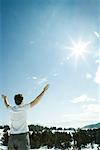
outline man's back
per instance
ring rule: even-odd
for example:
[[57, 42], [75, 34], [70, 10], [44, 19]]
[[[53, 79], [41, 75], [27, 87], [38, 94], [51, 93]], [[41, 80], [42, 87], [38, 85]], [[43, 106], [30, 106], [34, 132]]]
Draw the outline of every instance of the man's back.
[[24, 133], [28, 132], [27, 119], [27, 109], [30, 108], [30, 105], [28, 104], [24, 105], [18, 105], [20, 106], [17, 105], [13, 107], [9, 106], [10, 114], [10, 118], [11, 126], [10, 129], [11, 127], [10, 132], [11, 134], [15, 134]]

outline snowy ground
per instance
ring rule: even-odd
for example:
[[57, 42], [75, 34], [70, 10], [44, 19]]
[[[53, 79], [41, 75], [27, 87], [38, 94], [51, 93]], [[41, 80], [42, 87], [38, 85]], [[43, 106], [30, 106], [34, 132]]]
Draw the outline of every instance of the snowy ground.
[[[87, 148], [83, 148], [80, 150], [97, 150], [97, 145], [95, 144], [93, 149], [89, 147], [91, 146], [89, 144]], [[48, 149], [44, 147], [43, 148], [37, 149], [33, 149], [34, 150], [55, 150], [54, 148], [50, 149]], [[7, 150], [7, 147], [3, 146], [0, 146], [0, 150]], [[68, 149], [69, 150], [76, 150], [78, 149], [74, 149], [70, 148], [72, 149]], [[59, 149], [55, 149], [57, 150]], [[31, 149], [31, 150], [32, 150], [32, 149]], [[67, 149], [66, 149], [66, 150], [67, 150]]]
[[[0, 129], [0, 150], [7, 150], [7, 147], [2, 145], [1, 139], [3, 135], [3, 129]], [[90, 145], [87, 146], [87, 148], [83, 148], [80, 150], [97, 150], [97, 146], [98, 145], [94, 144], [94, 148], [92, 149]], [[47, 147], [41, 147], [43, 148], [35, 149], [29, 149], [32, 150], [55, 150], [54, 148], [50, 149], [45, 148]], [[74, 148], [75, 149], [71, 148], [69, 149], [65, 149], [68, 150], [78, 150]], [[57, 150], [59, 149], [55, 149]]]

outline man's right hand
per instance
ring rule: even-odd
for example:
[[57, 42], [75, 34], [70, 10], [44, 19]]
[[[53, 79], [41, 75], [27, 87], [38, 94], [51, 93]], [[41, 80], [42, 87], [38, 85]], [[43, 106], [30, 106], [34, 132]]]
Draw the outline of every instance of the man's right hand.
[[49, 86], [49, 84], [48, 84], [44, 87], [43, 91], [46, 92], [44, 91], [48, 90]]

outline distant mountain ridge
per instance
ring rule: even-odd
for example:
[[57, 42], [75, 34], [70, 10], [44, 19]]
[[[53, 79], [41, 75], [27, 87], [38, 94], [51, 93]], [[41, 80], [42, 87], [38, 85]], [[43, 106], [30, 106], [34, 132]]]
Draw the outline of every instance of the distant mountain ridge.
[[96, 123], [96, 124], [87, 125], [82, 128], [84, 129], [96, 129], [100, 128], [100, 123]]

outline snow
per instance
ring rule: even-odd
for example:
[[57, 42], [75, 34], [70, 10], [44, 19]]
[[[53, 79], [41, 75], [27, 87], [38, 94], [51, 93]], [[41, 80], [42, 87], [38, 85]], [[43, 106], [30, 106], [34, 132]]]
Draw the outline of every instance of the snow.
[[0, 150], [7, 150], [7, 147], [5, 146], [0, 146]]
[[[94, 144], [94, 148], [93, 149], [90, 147], [90, 145], [87, 146], [87, 148], [82, 148], [81, 150], [97, 150], [97, 145], [96, 144]], [[53, 147], [52, 149], [47, 149], [46, 147], [43, 147], [38, 149], [30, 149], [30, 150], [55, 150]], [[0, 150], [7, 150], [7, 147], [6, 146], [0, 146]], [[72, 148], [68, 150], [73, 150]], [[59, 149], [56, 149], [56, 150], [59, 150]], [[75, 150], [75, 149], [74, 150]], [[76, 149], [77, 150], [77, 149]]]
[[[2, 140], [3, 133], [3, 129], [0, 129], [0, 150], [7, 150], [7, 146], [3, 146], [2, 143], [1, 138]], [[81, 150], [97, 150], [97, 146], [99, 145], [95, 144], [94, 143], [94, 148], [92, 149], [90, 143], [89, 145], [88, 143], [87, 148], [82, 148]], [[42, 147], [38, 149], [29, 149], [32, 150], [55, 150], [54, 148], [50, 149], [47, 149], [47, 147]], [[73, 148], [68, 149], [71, 150], [73, 150]], [[74, 148], [74, 150], [78, 150], [76, 149]], [[55, 149], [57, 150], [59, 150], [59, 149]], [[67, 149], [66, 148], [66, 150], [67, 150]]]
[[3, 130], [5, 129], [0, 129], [0, 141], [3, 135]]

